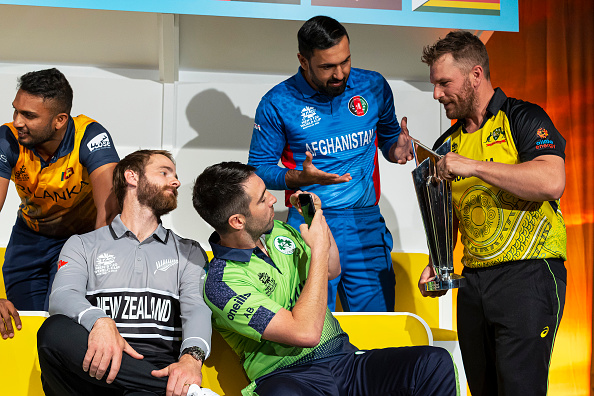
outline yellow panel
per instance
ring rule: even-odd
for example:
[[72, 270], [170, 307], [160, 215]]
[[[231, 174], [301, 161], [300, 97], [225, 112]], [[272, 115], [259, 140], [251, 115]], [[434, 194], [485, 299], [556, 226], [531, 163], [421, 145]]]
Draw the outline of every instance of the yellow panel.
[[21, 316], [22, 325], [22, 330], [17, 331], [13, 339], [0, 340], [0, 356], [2, 356], [2, 367], [0, 367], [0, 384], [2, 384], [2, 394], [14, 396], [43, 396], [44, 394], [42, 390], [40, 376], [41, 375], [37, 353], [36, 340], [36, 335], [39, 328], [45, 319], [45, 317], [37, 316]]
[[336, 313], [335, 316], [338, 320], [342, 328], [349, 336], [351, 343], [361, 349], [369, 349], [417, 345], [429, 345], [429, 337], [423, 323], [413, 316], [403, 314], [360, 314]]
[[3, 265], [4, 261], [5, 248], [0, 248], [0, 298], [6, 299], [5, 285], [4, 284], [3, 278], [3, 274], [1, 270]]
[[242, 367], [239, 362], [239, 358], [217, 331], [213, 330], [211, 345], [211, 355], [205, 362], [202, 371], [203, 377], [202, 386], [210, 389], [223, 396], [226, 395], [232, 396], [241, 395], [240, 391], [249, 384], [249, 382]]
[[209, 261], [212, 260], [213, 256], [214, 258], [212, 251], [206, 251], [207, 256]]
[[395, 311], [400, 312], [411, 312], [421, 317], [430, 327], [435, 328], [439, 327], [439, 300], [436, 298], [423, 297], [418, 288], [418, 281], [421, 273], [428, 263], [428, 255], [420, 253], [400, 253], [392, 252], [392, 256], [393, 266], [396, 278], [395, 305]]

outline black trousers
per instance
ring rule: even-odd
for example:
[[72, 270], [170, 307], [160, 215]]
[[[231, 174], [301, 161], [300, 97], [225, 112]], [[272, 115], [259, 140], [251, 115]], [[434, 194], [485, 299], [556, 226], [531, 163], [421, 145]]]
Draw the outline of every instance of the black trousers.
[[123, 352], [121, 367], [112, 385], [105, 382], [109, 372], [109, 367], [101, 381], [91, 377], [88, 373], [83, 371], [82, 365], [87, 348], [89, 334], [86, 329], [69, 318], [62, 315], [53, 315], [46, 320], [38, 332], [38, 352], [42, 376], [42, 383], [44, 391], [47, 396], [81, 395], [164, 395], [167, 383], [167, 377], [159, 378], [151, 376], [151, 371], [162, 369], [176, 360], [169, 356], [170, 362], [165, 361], [162, 356], [157, 358], [145, 355], [144, 359], [140, 360], [134, 358]]
[[497, 395], [518, 396], [547, 395], [549, 365], [556, 334], [562, 316], [565, 300], [566, 282], [554, 275], [548, 262], [539, 259], [507, 263], [484, 269], [464, 269], [462, 274], [466, 277], [467, 285], [459, 289], [457, 304], [458, 309], [457, 320], [459, 342], [467, 378], [472, 396], [493, 396]]
[[455, 368], [451, 357], [445, 349], [426, 346], [390, 348], [354, 352], [306, 364], [280, 369], [257, 379], [255, 392], [260, 396], [411, 396], [453, 396], [457, 394], [457, 382]]

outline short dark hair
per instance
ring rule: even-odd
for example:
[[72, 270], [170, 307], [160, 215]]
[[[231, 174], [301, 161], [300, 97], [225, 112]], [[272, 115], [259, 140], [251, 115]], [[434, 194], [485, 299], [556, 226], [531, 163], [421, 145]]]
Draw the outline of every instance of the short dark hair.
[[198, 177], [193, 188], [193, 206], [201, 217], [219, 233], [227, 233], [230, 228], [228, 221], [230, 217], [236, 214], [241, 214], [250, 217], [250, 198], [244, 189], [244, 184], [255, 172], [256, 168], [237, 162], [223, 162], [206, 168]]
[[56, 114], [63, 113], [70, 114], [73, 98], [73, 91], [66, 77], [56, 68], [28, 72], [19, 78], [17, 88], [31, 95], [42, 97], [44, 102], [50, 100]]
[[451, 54], [456, 62], [462, 66], [464, 71], [470, 71], [474, 66], [479, 65], [483, 68], [486, 79], [490, 80], [489, 58], [488, 53], [484, 44], [478, 37], [471, 33], [466, 31], [456, 30], [448, 33], [445, 38], [439, 40], [431, 46], [426, 46], [423, 50], [422, 61], [431, 67], [440, 57], [446, 54]]
[[128, 185], [125, 178], [125, 173], [127, 170], [131, 170], [135, 172], [140, 176], [144, 176], [144, 170], [151, 157], [155, 155], [163, 155], [175, 163], [174, 159], [170, 152], [165, 150], [151, 150], [146, 149], [142, 150], [138, 150], [129, 154], [118, 163], [114, 169], [113, 174], [113, 185], [112, 189], [116, 197], [120, 211], [123, 209], [123, 205], [127, 190]]
[[348, 34], [344, 26], [334, 19], [326, 16], [315, 16], [304, 23], [298, 32], [298, 45], [299, 53], [308, 60], [311, 59], [314, 50], [318, 49], [323, 50], [330, 48], [338, 44], [345, 35], [350, 42]]

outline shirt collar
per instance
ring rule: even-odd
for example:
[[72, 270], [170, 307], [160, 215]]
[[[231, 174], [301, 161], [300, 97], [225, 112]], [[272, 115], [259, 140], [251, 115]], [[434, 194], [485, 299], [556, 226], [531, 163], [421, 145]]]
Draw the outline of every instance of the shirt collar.
[[[121, 216], [119, 213], [113, 220], [110, 226], [112, 233], [116, 239], [119, 239], [126, 235], [126, 233], [130, 232], [130, 234], [134, 235], [133, 232], [128, 229], [121, 220]], [[162, 225], [160, 220], [159, 223], [153, 234], [155, 238], [163, 243], [167, 243], [167, 238], [168, 232]]]
[[487, 107], [487, 114], [483, 121], [483, 125], [490, 117], [496, 115], [500, 110], [507, 99], [507, 97], [504, 93], [500, 88], [496, 88], [494, 93]]
[[[297, 73], [295, 77], [297, 89], [302, 93], [303, 97], [308, 98], [312, 97], [317, 94], [325, 96], [310, 86], [303, 74], [303, 70], [300, 66]], [[353, 76], [353, 69], [352, 67], [347, 80], [347, 88], [351, 88], [355, 86], [355, 82]]]
[[[220, 236], [216, 231], [211, 234], [209, 239], [209, 243], [211, 246], [214, 258], [249, 263], [251, 260], [252, 253], [256, 254], [257, 256], [274, 265], [270, 258], [261, 252], [260, 248], [257, 247], [245, 249], [227, 247], [219, 244], [220, 240]], [[272, 229], [264, 233], [267, 234], [272, 233]]]
[[75, 127], [73, 119], [71, 116], [68, 116], [67, 128], [63, 137], [56, 151], [52, 157], [46, 163], [34, 147], [32, 150], [36, 156], [40, 159], [43, 168], [48, 165], [55, 162], [60, 158], [65, 156], [72, 152], [74, 148], [74, 141]]

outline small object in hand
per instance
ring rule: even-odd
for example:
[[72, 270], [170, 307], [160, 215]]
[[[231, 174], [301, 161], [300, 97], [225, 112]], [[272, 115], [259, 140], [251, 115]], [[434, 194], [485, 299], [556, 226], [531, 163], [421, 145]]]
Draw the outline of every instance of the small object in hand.
[[298, 196], [300, 205], [303, 215], [305, 222], [309, 227], [312, 221], [315, 214], [315, 208], [312, 195], [307, 193], [303, 193]]
[[189, 388], [187, 394], [187, 396], [221, 396], [209, 389], [205, 388], [201, 388], [196, 384], [191, 384]]

